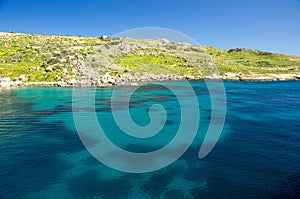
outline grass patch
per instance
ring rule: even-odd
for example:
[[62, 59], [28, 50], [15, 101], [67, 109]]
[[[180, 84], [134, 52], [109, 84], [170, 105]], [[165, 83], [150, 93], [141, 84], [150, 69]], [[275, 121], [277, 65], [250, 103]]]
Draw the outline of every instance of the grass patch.
[[300, 72], [300, 58], [296, 56], [284, 55], [280, 54], [276, 54], [254, 50], [243, 49], [221, 50], [216, 48], [210, 47], [204, 47], [206, 53], [210, 55], [217, 66], [221, 75], [228, 72], [238, 73], [236, 72], [241, 72], [245, 74], [255, 73], [260, 74], [268, 74], [272, 73], [277, 74], [297, 72]]
[[200, 75], [198, 69], [196, 68], [192, 65], [185, 59], [181, 57], [166, 55], [162, 54], [154, 55], [144, 54], [146, 55], [136, 54], [127, 54], [120, 57], [114, 59], [115, 64], [121, 66], [130, 71], [137, 72], [146, 72], [156, 74], [170, 74], [189, 75], [198, 76]]

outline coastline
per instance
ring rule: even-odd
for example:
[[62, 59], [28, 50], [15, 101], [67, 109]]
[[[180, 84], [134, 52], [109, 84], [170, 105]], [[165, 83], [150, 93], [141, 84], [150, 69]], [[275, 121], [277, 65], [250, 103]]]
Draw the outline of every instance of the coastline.
[[239, 73], [227, 73], [223, 76], [208, 76], [204, 78], [194, 77], [189, 76], [167, 75], [163, 75], [153, 78], [139, 78], [132, 80], [125, 81], [116, 77], [109, 76], [110, 81], [100, 81], [96, 82], [92, 81], [79, 81], [73, 80], [73, 81], [41, 82], [30, 82], [14, 81], [0, 82], [0, 89], [6, 88], [23, 87], [103, 87], [119, 85], [138, 85], [143, 82], [166, 81], [178, 81], [182, 80], [217, 81], [221, 80], [226, 81], [243, 81], [252, 82], [285, 81], [296, 81], [300, 80], [300, 73], [282, 74], [254, 74], [246, 75]]
[[300, 80], [300, 73], [295, 73], [277, 74], [251, 74], [233, 73], [225, 73], [222, 77], [223, 80], [230, 80], [249, 81], [285, 81], [296, 80]]
[[247, 81], [281, 81], [300, 80], [300, 57], [289, 55], [285, 55], [241, 48], [223, 50], [207, 46], [196, 46], [185, 43], [175, 43], [164, 39], [144, 40], [140, 39], [100, 37], [99, 38], [87, 37], [65, 36], [37, 35], [14, 33], [0, 33], [0, 46], [3, 52], [0, 59], [0, 88], [37, 86], [66, 87], [99, 87], [117, 85], [134, 85], [145, 82], [184, 80], [210, 80]]

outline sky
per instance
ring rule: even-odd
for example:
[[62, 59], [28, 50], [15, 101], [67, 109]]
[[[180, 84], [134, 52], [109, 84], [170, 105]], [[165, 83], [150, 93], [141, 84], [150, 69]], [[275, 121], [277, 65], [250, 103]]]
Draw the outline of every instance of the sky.
[[225, 49], [240, 47], [262, 50], [271, 52], [298, 55], [300, 56], [300, 0], [118, 0], [27, 0], [0, 0], [0, 31], [5, 32], [37, 33], [46, 34], [74, 35], [95, 36], [107, 35], [112, 36], [120, 32], [135, 28], [148, 27], [158, 27], [172, 29], [183, 33], [194, 39], [201, 45], [207, 45]]

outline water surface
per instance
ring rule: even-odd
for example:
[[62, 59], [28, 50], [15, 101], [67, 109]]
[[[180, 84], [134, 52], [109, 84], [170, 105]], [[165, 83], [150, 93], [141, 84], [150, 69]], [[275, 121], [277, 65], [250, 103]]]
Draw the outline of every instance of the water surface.
[[[6, 199], [21, 198], [265, 198], [300, 197], [300, 82], [225, 82], [227, 97], [227, 116], [221, 138], [211, 153], [203, 159], [198, 159], [198, 153], [204, 136], [207, 130], [211, 115], [209, 95], [204, 82], [191, 82], [197, 94], [201, 116], [200, 125], [197, 136], [192, 145], [182, 157], [169, 166], [160, 170], [143, 174], [131, 174], [114, 170], [98, 162], [93, 156], [88, 153], [80, 140], [75, 127], [72, 114], [72, 88], [17, 88], [0, 91], [0, 198]], [[147, 111], [151, 105], [158, 103], [164, 106], [167, 112], [168, 118], [165, 126], [159, 134], [149, 140], [134, 139], [123, 134], [121, 130], [116, 126], [112, 117], [110, 105], [110, 97], [113, 88], [98, 88], [96, 96], [96, 107], [98, 119], [110, 139], [119, 146], [127, 150], [140, 153], [156, 150], [164, 146], [174, 137], [180, 121], [180, 112], [177, 99], [171, 91], [162, 87], [152, 85], [142, 88], [132, 97], [131, 114], [136, 124], [147, 125], [150, 121]], [[184, 91], [179, 82], [171, 82], [175, 89], [180, 89]]]

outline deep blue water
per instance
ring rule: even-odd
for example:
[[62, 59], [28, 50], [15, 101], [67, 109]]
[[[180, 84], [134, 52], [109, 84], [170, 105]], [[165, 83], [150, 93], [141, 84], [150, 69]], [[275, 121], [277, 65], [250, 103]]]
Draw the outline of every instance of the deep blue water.
[[[72, 88], [17, 88], [0, 91], [0, 198], [6, 199], [21, 198], [300, 198], [300, 81], [284, 82], [225, 82], [227, 101], [227, 115], [221, 137], [212, 152], [202, 159], [198, 158], [199, 149], [208, 127], [211, 115], [211, 104], [207, 89], [204, 82], [200, 81], [191, 83], [198, 97], [201, 118], [198, 133], [193, 143], [189, 148], [177, 161], [165, 168], [152, 172], [140, 174], [125, 173], [110, 168], [99, 162], [87, 151], [79, 138], [74, 124], [72, 112]], [[157, 150], [169, 142], [175, 135], [180, 119], [180, 111], [177, 99], [171, 91], [161, 86], [150, 85], [139, 89], [131, 99], [130, 110], [133, 119], [137, 124], [146, 125], [150, 122], [147, 111], [151, 105], [158, 103], [165, 107], [168, 116], [165, 126], [157, 136], [148, 139], [133, 139], [129, 136], [123, 135], [112, 119], [110, 104], [111, 93], [113, 88], [98, 88], [95, 101], [98, 120], [107, 134], [114, 143], [127, 150], [140, 153]], [[168, 82], [175, 88], [184, 92], [184, 88], [180, 88], [180, 82]], [[121, 103], [119, 109], [123, 108]]]

